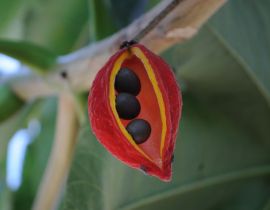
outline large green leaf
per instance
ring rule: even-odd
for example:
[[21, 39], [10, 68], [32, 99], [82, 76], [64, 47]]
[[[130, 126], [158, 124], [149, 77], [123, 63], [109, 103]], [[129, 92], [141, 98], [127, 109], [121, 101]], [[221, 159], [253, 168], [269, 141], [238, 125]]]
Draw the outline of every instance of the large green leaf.
[[53, 1], [31, 0], [12, 0], [0, 3], [1, 20], [0, 26], [0, 35], [1, 39], [9, 39], [32, 42], [38, 45], [45, 47], [58, 54], [62, 54], [67, 53], [75, 48], [81, 47], [89, 41], [89, 34], [88, 11], [87, 0], [61, 0]]
[[22, 1], [22, 0], [13, 1], [9, 3], [1, 4], [1, 16], [5, 17], [1, 24], [5, 24], [6, 27], [0, 27], [0, 37], [3, 39], [11, 39], [29, 41], [49, 49], [58, 54], [63, 54], [84, 46], [91, 40], [97, 40], [105, 37], [125, 26], [144, 12], [147, 4], [147, 8], [154, 5], [159, 0], [152, 0], [148, 1], [140, 0], [131, 0], [127, 1], [113, 0], [83, 0], [79, 1], [75, 0], [61, 0], [53, 1], [31, 0]]
[[82, 31], [88, 31], [84, 29], [88, 26], [88, 11], [87, 0], [63, 0], [51, 1], [35, 0], [33, 4], [29, 8], [25, 20], [25, 38], [29, 41], [42, 45], [58, 54], [68, 53], [73, 47], [76, 42], [80, 37]]
[[7, 40], [0, 40], [0, 53], [2, 53], [12, 57], [19, 60], [20, 61], [31, 66], [32, 66], [42, 72], [48, 70], [50, 66], [51, 67], [56, 64], [56, 55], [46, 49], [28, 42], [15, 41]]
[[[82, 130], [75, 158], [67, 187], [67, 192], [62, 209], [68, 210], [73, 209], [156, 209], [177, 209], [181, 207], [185, 209], [207, 209], [220, 205], [224, 202], [231, 205], [235, 202], [241, 202], [240, 198], [247, 199], [256, 188], [257, 197], [253, 195], [256, 206], [261, 206], [260, 202], [265, 200], [270, 192], [266, 177], [270, 175], [269, 156], [269, 150], [261, 144], [255, 144], [254, 140], [243, 130], [236, 126], [224, 115], [220, 115], [214, 107], [202, 107], [198, 101], [184, 96], [185, 104], [181, 128], [181, 137], [178, 141], [175, 154], [176, 158], [174, 165], [174, 175], [172, 183], [163, 183], [154, 178], [143, 175], [141, 172], [133, 170], [122, 164], [105, 151], [92, 135], [88, 125]], [[239, 193], [246, 191], [244, 195]], [[252, 208], [248, 206], [247, 210]]]
[[192, 40], [192, 43], [188, 43], [180, 47], [173, 48], [166, 56], [171, 62], [179, 67], [180, 71], [177, 72], [178, 78], [184, 81], [189, 92], [198, 98], [205, 106], [212, 105], [216, 106], [220, 112], [224, 113], [244, 128], [246, 129], [249, 134], [259, 141], [262, 141], [270, 143], [270, 133], [269, 129], [270, 121], [270, 109], [266, 99], [257, 88], [253, 81], [246, 73], [246, 71], [223, 46], [209, 28], [207, 25], [201, 32], [199, 36]]
[[[249, 41], [241, 44], [232, 38], [230, 40], [227, 36], [233, 37], [233, 32], [238, 31], [242, 35], [247, 29], [258, 28], [268, 31], [270, 27], [263, 23], [268, 20], [268, 11], [270, 7], [266, 1], [257, 2], [237, 0], [231, 2], [206, 25], [194, 39], [184, 44], [175, 46], [163, 55], [176, 70], [176, 75], [184, 91], [184, 100], [183, 114], [176, 146], [174, 168], [173, 181], [169, 183], [163, 183], [152, 177], [145, 176], [140, 172], [129, 168], [113, 158], [95, 139], [87, 124], [82, 128], [73, 164], [71, 170], [62, 206], [63, 210], [80, 209], [120, 209], [124, 210], [131, 209], [145, 210], [158, 209], [176, 209], [195, 210], [199, 209], [246, 210], [260, 209], [269, 206], [270, 179], [270, 110], [267, 85], [265, 81], [270, 79], [259, 77], [257, 62], [262, 51], [269, 55], [269, 49], [260, 45], [267, 43], [268, 37], [249, 36]], [[239, 25], [229, 24], [222, 29], [224, 21], [232, 15], [240, 23], [246, 21], [246, 16], [239, 12], [239, 8], [249, 12], [249, 18], [254, 20]], [[258, 57], [245, 62], [245, 49], [254, 47]], [[261, 69], [264, 75], [268, 75], [268, 59], [262, 59], [264, 65]], [[261, 10], [252, 11], [255, 3]], [[255, 22], [260, 26], [254, 26]], [[255, 46], [260, 46], [258, 50]], [[239, 45], [239, 49], [235, 47]]]
[[238, 0], [236, 1], [230, 1], [210, 22], [210, 26], [213, 32], [228, 51], [245, 70], [247, 75], [253, 80], [259, 90], [264, 96], [270, 107], [270, 73], [269, 69], [270, 63], [270, 52], [269, 48], [270, 44], [270, 29], [269, 25], [270, 15], [269, 11], [270, 5], [270, 1], [266, 0], [255, 1], [249, 0]]
[[[262, 79], [256, 76], [257, 72], [260, 67], [253, 63], [249, 65], [245, 64], [240, 60], [245, 54], [234, 52], [229, 43], [222, 34], [217, 32], [216, 25], [211, 24], [220, 20], [220, 26], [227, 16], [223, 17], [222, 15], [231, 11], [231, 7], [238, 7], [241, 0], [230, 3], [230, 5], [222, 9], [204, 28], [197, 37], [195, 37], [192, 41], [178, 47], [174, 47], [166, 56], [167, 60], [180, 70], [176, 73], [179, 79], [183, 79], [186, 83], [187, 89], [205, 104], [213, 104], [218, 107], [220, 111], [231, 117], [242, 126], [256, 139], [266, 142], [270, 145], [270, 104], [268, 98], [270, 91], [266, 89], [262, 90], [261, 87], [265, 87], [264, 80], [270, 81], [269, 76]], [[269, 64], [267, 64], [262, 69], [264, 75], [269, 75], [268, 65], [270, 65], [270, 60], [266, 60]], [[263, 40], [251, 37], [249, 43], [255, 43], [261, 44]], [[251, 5], [246, 0], [241, 7], [249, 9]], [[256, 53], [257, 58], [263, 56], [258, 49]], [[248, 28], [243, 26], [238, 28], [238, 31], [245, 30]], [[264, 18], [264, 12], [259, 17], [256, 13], [253, 18], [257, 17]], [[248, 48], [248, 43], [244, 43], [242, 48]], [[264, 8], [270, 8], [267, 3]], [[231, 31], [237, 31], [236, 29], [232, 28]], [[259, 49], [266, 49], [261, 46]], [[237, 45], [237, 41], [232, 44]], [[269, 48], [268, 53], [270, 54]]]

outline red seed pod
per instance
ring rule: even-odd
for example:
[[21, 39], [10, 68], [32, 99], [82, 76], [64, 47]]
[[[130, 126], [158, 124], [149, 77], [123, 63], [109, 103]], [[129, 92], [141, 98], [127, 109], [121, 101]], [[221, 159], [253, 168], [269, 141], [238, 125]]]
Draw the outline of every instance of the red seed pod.
[[97, 75], [92, 85], [88, 100], [88, 108], [92, 129], [97, 138], [114, 156], [133, 168], [141, 169], [150, 175], [156, 176], [164, 181], [170, 181], [172, 172], [171, 167], [174, 147], [181, 114], [182, 103], [181, 94], [172, 71], [168, 65], [159, 57], [140, 44], [132, 44], [133, 45], [125, 46], [113, 55]]

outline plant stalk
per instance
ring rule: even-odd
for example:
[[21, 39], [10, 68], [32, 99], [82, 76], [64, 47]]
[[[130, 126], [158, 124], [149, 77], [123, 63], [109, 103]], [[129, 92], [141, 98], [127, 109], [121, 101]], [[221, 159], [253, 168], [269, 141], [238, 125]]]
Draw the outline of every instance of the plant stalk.
[[52, 147], [52, 151], [43, 177], [36, 196], [32, 210], [49, 210], [56, 209], [57, 205], [59, 202], [60, 197], [71, 163], [74, 151], [76, 135], [77, 135], [78, 121], [76, 115], [74, 100], [69, 93], [63, 92], [59, 97], [58, 108], [57, 123], [56, 128], [55, 139]]
[[[159, 53], [165, 50], [174, 44], [183, 42], [193, 37], [198, 32], [200, 28], [227, 0], [182, 0], [176, 5], [168, 7], [168, 1], [163, 0], [157, 6], [137, 20], [132, 23], [127, 27], [108, 38], [67, 55], [59, 57], [57, 66], [53, 69], [49, 75], [42, 77], [32, 74], [18, 76], [9, 79], [12, 88], [19, 96], [25, 100], [30, 100], [34, 98], [61, 94], [66, 84], [66, 79], [62, 78], [61, 74], [64, 70], [69, 79], [69, 85], [73, 91], [77, 92], [88, 91], [98, 71], [106, 62], [110, 56], [118, 50], [123, 41], [132, 40], [139, 30], [142, 35], [138, 35], [141, 44], [144, 44], [155, 53]], [[162, 11], [164, 16], [159, 16]]]

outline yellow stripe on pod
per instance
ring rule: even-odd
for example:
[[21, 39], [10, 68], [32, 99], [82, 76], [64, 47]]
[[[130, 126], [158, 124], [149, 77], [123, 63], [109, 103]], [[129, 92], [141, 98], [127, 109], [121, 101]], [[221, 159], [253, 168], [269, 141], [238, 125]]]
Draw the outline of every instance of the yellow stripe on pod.
[[116, 98], [115, 93], [114, 85], [116, 76], [121, 67], [121, 66], [125, 59], [127, 59], [130, 55], [128, 51], [124, 51], [120, 56], [115, 62], [110, 76], [109, 87], [109, 99], [111, 108], [116, 120], [118, 125], [120, 129], [123, 134], [133, 147], [145, 157], [151, 161], [153, 161], [140, 147], [136, 144], [132, 138], [132, 136], [128, 133], [126, 129], [121, 122], [116, 109], [115, 98]]
[[153, 85], [154, 91], [157, 98], [158, 103], [160, 112], [162, 127], [161, 137], [160, 154], [160, 155], [162, 159], [163, 150], [165, 142], [165, 138], [167, 129], [166, 118], [165, 110], [165, 106], [162, 94], [158, 86], [158, 84], [155, 75], [149, 62], [147, 58], [144, 54], [140, 48], [136, 47], [132, 47], [131, 50], [142, 62], [145, 68], [152, 85]]

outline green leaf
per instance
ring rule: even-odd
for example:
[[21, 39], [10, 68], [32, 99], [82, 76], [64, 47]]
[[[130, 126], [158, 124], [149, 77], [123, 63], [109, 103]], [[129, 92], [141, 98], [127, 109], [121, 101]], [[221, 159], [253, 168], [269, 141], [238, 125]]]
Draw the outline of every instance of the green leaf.
[[86, 45], [89, 41], [89, 34], [88, 9], [87, 0], [82, 0], [78, 1], [74, 0], [59, 0], [55, 1], [29, 0], [11, 0], [1, 4], [0, 13], [0, 17], [2, 17], [0, 25], [0, 35], [1, 39], [13, 39], [23, 41], [27, 41], [49, 49], [57, 54], [64, 54], [74, 50], [74, 47], [78, 48]]
[[252, 79], [256, 87], [270, 104], [270, 81], [269, 83], [270, 73], [269, 69], [270, 63], [270, 51], [268, 46], [270, 45], [270, 29], [269, 25], [270, 15], [269, 11], [270, 5], [270, 1], [266, 0], [257, 1], [247, 0], [238, 0], [236, 1], [229, 1], [221, 11], [211, 20], [209, 24], [213, 32], [227, 50], [245, 70], [247, 75]]
[[270, 208], [270, 197], [265, 203], [264, 208], [263, 206], [263, 210], [269, 210]]
[[15, 41], [7, 40], [0, 40], [0, 52], [7, 55], [17, 59], [24, 63], [36, 68], [37, 68], [41, 71], [45, 71], [49, 70], [49, 67], [51, 67], [56, 64], [56, 55], [46, 49], [28, 42]]
[[[67, 210], [74, 209], [158, 209], [178, 209], [181, 205], [182, 209], [207, 209], [225, 201], [233, 203], [239, 196], [238, 192], [245, 189], [250, 191], [256, 184], [257, 191], [260, 195], [259, 200], [265, 199], [269, 193], [269, 183], [264, 179], [270, 175], [269, 156], [269, 150], [262, 144], [254, 144], [254, 140], [243, 130], [236, 126], [225, 116], [219, 115], [217, 110], [213, 107], [203, 107], [195, 100], [184, 96], [185, 106], [180, 132], [181, 136], [177, 141], [173, 180], [171, 183], [163, 183], [155, 178], [147, 176], [136, 170], [129, 168], [113, 158], [97, 141], [89, 129], [89, 125], [85, 125], [81, 132], [74, 161], [68, 181], [67, 190], [62, 209]], [[244, 144], [245, 150], [242, 149]]]
[[24, 103], [23, 102], [6, 84], [0, 84], [0, 108], [1, 106], [0, 113], [0, 123], [5, 120], [12, 115], [22, 107]]
[[[5, 37], [12, 37], [12, 38], [16, 37], [20, 35], [19, 31], [21, 31], [16, 23], [17, 22], [21, 22], [23, 18], [19, 17], [18, 17], [23, 9], [26, 1], [18, 0], [13, 0], [9, 1], [1, 1], [0, 12], [0, 35], [2, 39], [3, 35]], [[18, 27], [14, 27], [15, 24]], [[12, 32], [16, 32], [18, 33], [13, 33], [12, 35]]]
[[[49, 49], [57, 54], [64, 54], [70, 52], [77, 41], [80, 37], [82, 32], [87, 30], [84, 29], [89, 26], [88, 17], [88, 9], [87, 0], [66, 0], [48, 1], [36, 0], [28, 9], [25, 20], [25, 39], [29, 41], [45, 47]], [[84, 40], [83, 44], [90, 40]], [[81, 46], [75, 45], [81, 47]]]
[[[177, 75], [179, 79], [184, 80], [187, 90], [199, 98], [204, 105], [213, 104], [223, 113], [229, 116], [247, 130], [247, 131], [253, 138], [266, 143], [270, 146], [270, 132], [269, 128], [270, 122], [270, 104], [268, 98], [269, 91], [263, 91], [260, 87], [264, 86], [264, 81], [259, 79], [256, 75], [258, 67], [253, 69], [252, 66], [244, 65], [239, 59], [243, 54], [232, 51], [221, 35], [216, 33], [216, 28], [211, 23], [216, 21], [216, 17], [220, 18], [218, 13], [200, 32], [198, 36], [191, 41], [180, 46], [177, 46], [170, 50], [165, 56], [169, 62], [178, 69]], [[241, 7], [249, 9], [249, 4], [245, 1]], [[269, 72], [267, 69], [269, 65], [265, 65], [264, 70], [266, 76]], [[261, 40], [254, 38], [250, 43], [256, 42], [261, 43]], [[219, 12], [222, 14], [230, 8], [226, 7]], [[248, 48], [249, 44], [245, 43], [242, 48]], [[252, 71], [253, 77], [248, 71]], [[243, 31], [247, 28], [243, 26]], [[242, 30], [239, 26], [238, 31]]]
[[0, 18], [2, 21], [0, 23], [0, 28], [4, 27], [10, 22], [8, 21], [12, 18], [12, 14], [13, 16], [15, 12], [16, 14], [17, 9], [21, 2], [21, 0], [16, 0], [14, 1], [7, 1], [1, 2], [0, 13]]
[[0, 182], [0, 209], [7, 210], [12, 210], [12, 193], [6, 188], [5, 184]]

